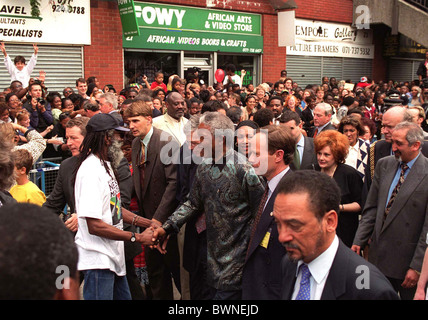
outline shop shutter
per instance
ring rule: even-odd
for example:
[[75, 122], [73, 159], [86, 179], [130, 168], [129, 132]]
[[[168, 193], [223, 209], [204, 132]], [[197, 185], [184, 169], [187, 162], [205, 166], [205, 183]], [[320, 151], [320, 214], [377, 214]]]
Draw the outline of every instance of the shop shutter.
[[335, 77], [338, 81], [342, 80], [343, 68], [343, 58], [337, 57], [323, 57], [322, 60], [322, 77], [326, 76], [326, 77], [330, 78]]
[[363, 59], [347, 58], [343, 58], [343, 70], [342, 79], [345, 80], [351, 79], [353, 83], [358, 83], [363, 76], [367, 77], [372, 78], [372, 59]]
[[321, 83], [322, 75], [321, 65], [322, 61], [321, 57], [301, 56], [287, 55], [286, 60], [286, 64], [287, 76], [291, 78], [303, 89], [308, 85], [319, 84]]
[[303, 89], [306, 85], [321, 84], [322, 76], [335, 77], [338, 81], [343, 80], [351, 79], [353, 83], [358, 83], [362, 76], [372, 77], [372, 60], [368, 59], [345, 58], [337, 57], [316, 57], [287, 55], [287, 75], [299, 84]]
[[[46, 79], [45, 84], [49, 92], [56, 91], [62, 93], [63, 89], [68, 86], [74, 88], [76, 79], [83, 76], [83, 54], [81, 46], [54, 46], [38, 45], [39, 49], [37, 63], [31, 77], [38, 77], [41, 70], [46, 71]], [[6, 49], [12, 60], [18, 55], [24, 56], [27, 63], [30, 59], [33, 52], [33, 46], [29, 44], [22, 45], [5, 43]], [[5, 67], [2, 59], [0, 66], [0, 89], [3, 90], [10, 86], [10, 76]]]

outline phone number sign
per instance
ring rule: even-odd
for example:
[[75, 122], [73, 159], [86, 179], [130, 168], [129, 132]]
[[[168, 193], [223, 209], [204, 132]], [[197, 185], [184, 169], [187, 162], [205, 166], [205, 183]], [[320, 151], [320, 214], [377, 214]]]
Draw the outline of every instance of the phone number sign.
[[8, 42], [21, 42], [55, 44], [74, 44], [91, 45], [90, 14], [90, 0], [60, 0], [40, 1], [40, 12], [39, 16], [32, 16], [30, 2], [29, 0], [0, 0], [0, 40]]

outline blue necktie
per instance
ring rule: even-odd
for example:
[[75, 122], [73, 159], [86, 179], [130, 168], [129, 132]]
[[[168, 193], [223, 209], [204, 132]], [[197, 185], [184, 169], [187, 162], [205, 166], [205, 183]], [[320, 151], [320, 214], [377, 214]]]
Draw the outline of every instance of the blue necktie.
[[296, 300], [310, 300], [310, 295], [311, 297], [310, 290], [310, 280], [311, 274], [307, 265], [303, 263], [300, 267], [301, 275], [300, 288], [298, 293], [296, 297]]

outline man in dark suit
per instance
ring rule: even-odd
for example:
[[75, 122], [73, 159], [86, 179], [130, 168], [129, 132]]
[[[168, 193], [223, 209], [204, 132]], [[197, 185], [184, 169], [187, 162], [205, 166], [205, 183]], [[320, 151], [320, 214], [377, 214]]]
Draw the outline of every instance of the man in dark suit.
[[336, 129], [331, 123], [331, 118], [333, 114], [333, 109], [331, 105], [323, 102], [321, 102], [316, 105], [313, 111], [314, 125], [313, 131], [311, 132], [310, 136], [314, 138], [320, 133], [323, 131], [330, 130], [336, 130]]
[[[134, 168], [132, 176], [141, 216], [153, 221], [157, 226], [161, 226], [174, 211], [178, 204], [176, 197], [177, 164], [179, 149], [179, 145], [169, 134], [152, 126], [152, 107], [145, 102], [137, 99], [124, 112], [124, 116], [128, 119], [131, 132], [135, 138], [132, 144], [132, 167]], [[180, 291], [179, 262], [180, 262], [176, 237], [171, 237], [168, 242], [167, 251], [165, 256], [156, 250], [146, 250], [145, 254], [150, 285], [154, 299], [173, 300], [173, 291], [171, 279], [171, 273], [173, 275], [176, 287]]]
[[390, 283], [377, 268], [347, 248], [336, 235], [340, 198], [340, 191], [336, 183], [330, 177], [323, 173], [311, 170], [300, 170], [291, 173], [284, 178], [277, 187], [277, 195], [274, 206], [274, 215], [278, 230], [279, 236], [278, 240], [282, 243], [287, 251], [287, 255], [283, 258], [282, 265], [283, 277], [282, 298], [288, 300], [345, 300], [398, 299], [398, 295], [394, 291]]
[[309, 137], [312, 132], [314, 127], [314, 122], [313, 113], [316, 103], [316, 97], [313, 91], [311, 89], [309, 92], [309, 96], [305, 97], [306, 106], [304, 110], [302, 111], [301, 118], [303, 122], [303, 128], [306, 132]]
[[308, 137], [302, 134], [302, 129], [303, 123], [297, 113], [290, 110], [285, 110], [281, 116], [280, 120], [280, 124], [290, 129], [291, 136], [294, 140], [296, 145], [296, 149], [293, 160], [290, 164], [290, 167], [293, 171], [301, 169], [312, 169], [314, 165], [318, 163], [314, 147], [313, 138]]
[[278, 234], [274, 219], [272, 215], [273, 207], [277, 192], [276, 187], [280, 180], [290, 172], [289, 165], [293, 158], [295, 146], [294, 141], [288, 129], [282, 126], [271, 125], [263, 128], [252, 138], [251, 145], [253, 149], [249, 156], [249, 161], [252, 163], [257, 175], [263, 175], [267, 180], [267, 184], [265, 194], [267, 196], [262, 198], [253, 226], [245, 261], [243, 273], [242, 286], [242, 298], [245, 300], [280, 300], [281, 276], [280, 264], [285, 253], [285, 249], [278, 241]]
[[77, 157], [80, 153], [80, 145], [81, 145], [86, 133], [86, 125], [89, 120], [87, 117], [78, 117], [71, 120], [67, 123], [66, 130], [67, 144], [72, 156], [69, 158], [62, 161], [59, 169], [57, 178], [53, 189], [43, 206], [48, 208], [58, 214], [64, 213], [65, 206], [68, 205], [71, 213], [65, 222], [66, 227], [73, 232], [77, 231], [77, 216], [75, 212], [74, 189], [72, 178], [77, 164]]
[[392, 134], [392, 148], [395, 156], [389, 156], [381, 159], [376, 166], [374, 177], [354, 241], [352, 249], [358, 253], [371, 239], [368, 259], [375, 265], [387, 276], [402, 299], [413, 299], [426, 247], [426, 237], [428, 229], [428, 159], [421, 154], [421, 146], [424, 142], [422, 130], [417, 124], [409, 122], [402, 122], [396, 126]]

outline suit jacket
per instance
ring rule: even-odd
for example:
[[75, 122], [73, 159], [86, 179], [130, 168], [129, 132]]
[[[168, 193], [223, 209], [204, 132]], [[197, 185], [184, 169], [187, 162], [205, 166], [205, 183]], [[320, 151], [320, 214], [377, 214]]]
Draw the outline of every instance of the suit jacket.
[[[339, 246], [332, 265], [326, 280], [325, 286], [321, 296], [321, 300], [398, 300], [399, 298], [390, 283], [382, 273], [377, 268], [360, 256], [351, 250], [339, 239]], [[292, 296], [296, 280], [297, 263], [293, 263], [286, 255], [282, 262], [283, 283], [282, 290], [282, 299], [286, 300], [290, 300]], [[366, 275], [370, 282], [367, 289], [357, 288], [356, 284], [361, 283], [358, 277], [362, 277]], [[370, 275], [364, 274], [364, 270], [369, 270]]]
[[[313, 138], [303, 136], [304, 138], [304, 147], [302, 159], [300, 167], [300, 169], [312, 169], [314, 165], [318, 164], [314, 147]], [[297, 170], [293, 162], [291, 162], [289, 166], [293, 171]]]
[[177, 123], [177, 120], [173, 118], [166, 113], [166, 114], [160, 116], [153, 119], [153, 127], [155, 127], [168, 133], [173, 136], [180, 145], [180, 146], [186, 141], [186, 137], [184, 131], [184, 127], [188, 121], [188, 119], [184, 117], [181, 117], [178, 123], [179, 123], [181, 128], [178, 131], [176, 127]]
[[[363, 206], [365, 202], [371, 185], [375, 170], [376, 165], [380, 159], [391, 155], [391, 151], [392, 145], [384, 140], [378, 140], [371, 145], [369, 150], [366, 168], [365, 169], [365, 177], [363, 189]], [[426, 157], [428, 157], [428, 143], [424, 143], [422, 147], [422, 154]]]
[[355, 245], [364, 246], [371, 239], [369, 254], [369, 260], [379, 268], [386, 276], [396, 279], [403, 279], [409, 267], [420, 272], [426, 247], [426, 238], [428, 230], [428, 160], [421, 153], [410, 170], [399, 191], [385, 221], [383, 219], [385, 207], [388, 200], [388, 192], [399, 164], [393, 155], [380, 159], [376, 166], [374, 178], [368, 196], [354, 241]]
[[[317, 133], [318, 134], [319, 134], [324, 131], [329, 130], [336, 130], [336, 129], [331, 123], [330, 121], [322, 130]], [[309, 136], [312, 137], [313, 137], [316, 129], [316, 127], [313, 127], [313, 128]]]
[[[136, 137], [133, 141], [132, 146], [132, 165], [134, 169], [132, 175], [135, 191], [139, 205], [140, 214], [148, 219], [155, 219], [164, 223], [177, 207], [176, 192], [177, 168], [175, 162], [165, 163], [161, 160], [161, 151], [163, 147], [168, 148], [164, 150], [169, 150], [168, 155], [172, 157], [175, 152], [178, 158], [179, 146], [171, 135], [159, 129], [153, 127], [153, 133], [148, 145], [146, 154], [147, 158], [143, 185], [141, 185], [140, 171], [138, 165], [140, 163], [141, 145], [140, 138]], [[161, 141], [161, 135], [162, 133], [168, 136], [169, 141]]]
[[303, 128], [307, 133], [308, 135], [308, 137], [311, 132], [314, 126], [313, 123], [313, 117], [311, 109], [308, 107], [307, 107], [302, 111], [301, 115], [301, 119], [303, 122]]
[[57, 178], [53, 189], [43, 206], [48, 208], [55, 212], [55, 213], [60, 214], [64, 211], [66, 205], [70, 206], [70, 212], [75, 213], [74, 186], [72, 182], [74, 171], [76, 167], [78, 158], [74, 156], [62, 161], [60, 166], [58, 172]]
[[[243, 272], [242, 287], [242, 298], [245, 300], [279, 300], [281, 289], [281, 271], [280, 267], [282, 258], [286, 253], [285, 249], [278, 240], [278, 233], [276, 224], [273, 216], [271, 215], [277, 194], [276, 188], [266, 205], [256, 229], [254, 236], [249, 246]], [[268, 231], [270, 234], [269, 241], [266, 248], [260, 245]], [[290, 169], [281, 180], [285, 178], [291, 171]]]

